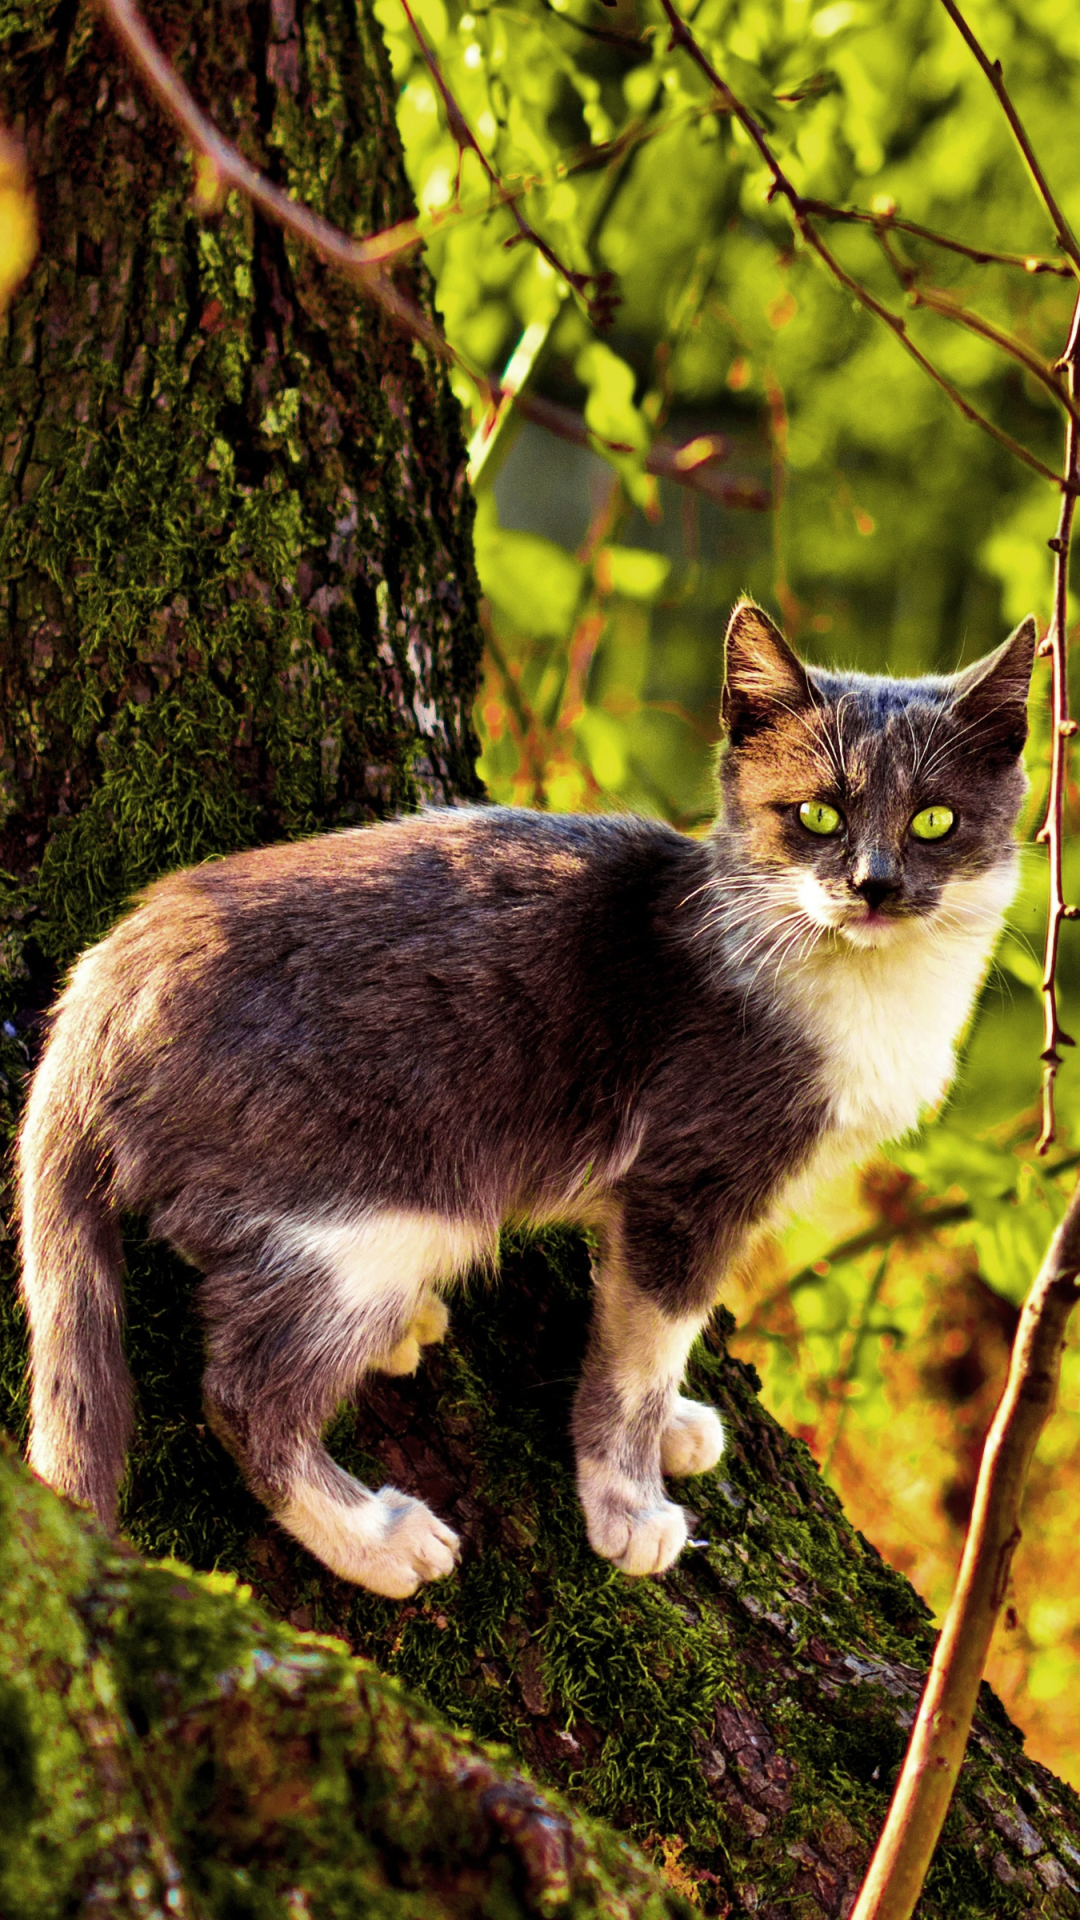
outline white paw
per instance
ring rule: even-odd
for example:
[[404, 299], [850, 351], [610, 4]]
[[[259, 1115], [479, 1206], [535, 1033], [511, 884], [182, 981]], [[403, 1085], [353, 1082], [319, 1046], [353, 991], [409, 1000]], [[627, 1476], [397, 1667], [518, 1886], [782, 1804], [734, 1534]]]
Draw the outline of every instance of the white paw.
[[725, 1436], [721, 1420], [713, 1409], [680, 1396], [676, 1400], [673, 1416], [661, 1439], [661, 1464], [664, 1474], [678, 1478], [687, 1477], [705, 1472], [716, 1466], [724, 1450]]
[[453, 1572], [460, 1547], [459, 1537], [423, 1503], [399, 1492], [391, 1487], [384, 1487], [375, 1497], [387, 1512], [387, 1531], [384, 1539], [367, 1559], [359, 1583], [378, 1593], [394, 1598], [408, 1598], [422, 1583], [446, 1577]]
[[425, 1504], [388, 1486], [376, 1494], [357, 1487], [360, 1499], [340, 1498], [311, 1481], [298, 1484], [276, 1516], [280, 1524], [338, 1576], [389, 1598], [408, 1599], [422, 1583], [447, 1576], [454, 1569], [460, 1544], [457, 1535], [433, 1514]]
[[629, 1575], [642, 1576], [662, 1573], [674, 1562], [689, 1536], [686, 1511], [602, 1463], [588, 1460], [578, 1462], [578, 1485], [589, 1541], [594, 1550]]
[[376, 1370], [391, 1376], [402, 1376], [414, 1374], [418, 1367], [421, 1355], [420, 1342], [410, 1330], [393, 1350], [377, 1363]]
[[423, 1346], [440, 1342], [446, 1335], [449, 1325], [449, 1313], [445, 1301], [435, 1293], [428, 1293], [421, 1302], [408, 1331]]
[[433, 1292], [428, 1292], [422, 1299], [403, 1337], [391, 1351], [376, 1364], [376, 1370], [394, 1376], [410, 1375], [415, 1372], [419, 1364], [422, 1347], [439, 1342], [444, 1338], [449, 1326], [449, 1314], [445, 1302]]

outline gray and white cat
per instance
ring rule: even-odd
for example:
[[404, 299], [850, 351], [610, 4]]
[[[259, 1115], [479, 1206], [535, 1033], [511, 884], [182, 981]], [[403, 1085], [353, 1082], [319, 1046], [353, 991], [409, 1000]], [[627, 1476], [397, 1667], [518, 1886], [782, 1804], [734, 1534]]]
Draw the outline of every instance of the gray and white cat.
[[493, 808], [445, 811], [232, 856], [165, 879], [73, 971], [33, 1084], [20, 1144], [23, 1287], [32, 1332], [33, 1467], [112, 1526], [131, 1420], [131, 1388], [122, 1353], [121, 1212], [135, 1212], [204, 1274], [198, 1298], [207, 1334], [206, 1415], [278, 1522], [342, 1577], [402, 1598], [454, 1567], [457, 1538], [426, 1506], [389, 1486], [373, 1493], [338, 1468], [321, 1444], [326, 1422], [367, 1371], [408, 1372], [448, 1324], [443, 1295], [472, 1265], [491, 1261], [504, 1220], [586, 1222], [599, 1241], [594, 1324], [572, 1418], [579, 1492], [591, 1545], [630, 1575], [662, 1572], [686, 1542], [686, 1516], [661, 1481], [713, 1468], [724, 1444], [717, 1414], [678, 1393], [689, 1349], [750, 1237], [821, 1176], [908, 1129], [943, 1093], [1015, 879], [1013, 828], [1025, 785], [1021, 760], [1036, 629], [1030, 618], [991, 657], [953, 677], [901, 681], [803, 667], [759, 608], [741, 603], [728, 627], [720, 817], [705, 841], [635, 817], [562, 817]]

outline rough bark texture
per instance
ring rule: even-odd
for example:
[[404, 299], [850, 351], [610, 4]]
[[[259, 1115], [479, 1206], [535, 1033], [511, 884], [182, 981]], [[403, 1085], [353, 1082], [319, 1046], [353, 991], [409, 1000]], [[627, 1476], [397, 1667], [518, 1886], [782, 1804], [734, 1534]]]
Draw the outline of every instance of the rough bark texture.
[[626, 1844], [536, 1789], [507, 1760], [448, 1730], [385, 1678], [335, 1645], [264, 1620], [247, 1592], [226, 1576], [195, 1577], [182, 1568], [148, 1566], [111, 1548], [91, 1522], [33, 1480], [0, 1442], [0, 1786], [0, 1907], [7, 1920], [34, 1920], [61, 1913], [91, 1920], [228, 1915], [231, 1920], [306, 1920], [319, 1913], [379, 1920], [517, 1920], [557, 1914], [580, 1920], [676, 1920], [684, 1905]]
[[[192, 215], [190, 160], [87, 6], [28, 3], [0, 8], [0, 115], [24, 140], [39, 203], [43, 250], [7, 318], [0, 416], [0, 864], [7, 889], [6, 966], [60, 964], [107, 927], [125, 896], [160, 870], [244, 844], [372, 817], [429, 798], [477, 795], [469, 717], [480, 648], [459, 413], [443, 374], [338, 277], [233, 198], [213, 219]], [[222, 131], [283, 185], [353, 232], [373, 231], [411, 211], [394, 120], [394, 92], [379, 32], [367, 7], [340, 0], [239, 4], [153, 5], [149, 21]]]
[[[38, 186], [45, 249], [6, 332], [0, 721], [4, 808], [0, 912], [10, 1022], [0, 1033], [0, 1098], [9, 1134], [54, 974], [153, 872], [241, 844], [475, 791], [467, 713], [478, 659], [474, 590], [457, 423], [442, 375], [315, 264], [234, 204], [203, 225], [188, 213], [188, 165], [81, 6], [0, 5], [0, 109], [25, 137]], [[412, 1382], [382, 1380], [337, 1422], [332, 1442], [345, 1464], [428, 1497], [466, 1540], [461, 1574], [402, 1607], [347, 1589], [276, 1532], [200, 1422], [198, 1337], [188, 1309], [189, 1275], [133, 1230], [129, 1240], [130, 1352], [141, 1400], [124, 1520], [140, 1550], [237, 1570], [293, 1626], [337, 1633], [462, 1728], [506, 1742], [543, 1781], [650, 1847], [672, 1881], [714, 1914], [830, 1920], [849, 1911], [898, 1763], [932, 1640], [918, 1598], [847, 1525], [807, 1454], [763, 1413], [747, 1372], [715, 1346], [695, 1359], [695, 1388], [721, 1408], [732, 1436], [721, 1474], [691, 1487], [699, 1542], [663, 1582], [629, 1582], [589, 1554], [573, 1491], [566, 1416], [586, 1329], [588, 1252], [570, 1235], [506, 1243], [503, 1284], [457, 1303], [453, 1335]], [[519, 1847], [497, 1885], [489, 1828], [410, 1785], [419, 1726], [385, 1685], [356, 1677], [331, 1650], [298, 1654], [289, 1636], [236, 1624], [236, 1598], [110, 1557], [89, 1529], [23, 1483], [9, 1493], [7, 1711], [0, 1701], [0, 1845], [9, 1864], [4, 1913], [155, 1912], [172, 1870], [192, 1912], [238, 1916], [549, 1911], [570, 1894], [529, 1878]], [[226, 133], [299, 194], [357, 231], [400, 217], [407, 207], [384, 55], [366, 12], [335, 0], [225, 6], [199, 7], [154, 5], [152, 23]], [[937, 1920], [1080, 1915], [1080, 1804], [1024, 1754], [987, 1692], [975, 1740], [920, 1912]], [[24, 1350], [9, 1256], [0, 1301], [0, 1419], [20, 1432]], [[94, 1835], [115, 1816], [117, 1886], [93, 1864]], [[381, 1755], [381, 1800], [358, 1770], [356, 1741]], [[596, 1874], [625, 1859], [616, 1841], [595, 1841]], [[19, 1879], [31, 1819], [38, 1880]], [[206, 1686], [223, 1669], [258, 1676], [250, 1685]]]

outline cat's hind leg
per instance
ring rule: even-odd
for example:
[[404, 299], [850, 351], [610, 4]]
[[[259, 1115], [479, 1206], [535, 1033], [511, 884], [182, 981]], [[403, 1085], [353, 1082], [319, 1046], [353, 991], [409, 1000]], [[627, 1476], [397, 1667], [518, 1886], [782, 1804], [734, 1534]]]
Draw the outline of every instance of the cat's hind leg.
[[440, 1342], [446, 1335], [449, 1325], [449, 1312], [446, 1304], [438, 1294], [429, 1291], [420, 1301], [417, 1310], [404, 1335], [390, 1353], [376, 1363], [376, 1370], [395, 1376], [411, 1375], [419, 1366], [422, 1347]]
[[603, 1236], [589, 1346], [573, 1414], [578, 1489], [591, 1546], [629, 1575], [662, 1573], [674, 1561], [687, 1539], [687, 1513], [665, 1496], [662, 1474], [680, 1476], [707, 1470], [718, 1461], [724, 1445], [723, 1428], [715, 1411], [684, 1398], [678, 1391], [691, 1345], [708, 1317], [712, 1297], [665, 1296], [636, 1277], [628, 1252], [623, 1219], [613, 1215]]
[[457, 1558], [458, 1538], [425, 1504], [387, 1485], [375, 1493], [335, 1464], [322, 1443], [321, 1434], [333, 1412], [367, 1371], [381, 1368], [428, 1309], [433, 1283], [464, 1271], [485, 1248], [481, 1229], [433, 1214], [382, 1211], [354, 1220], [286, 1220], [273, 1224], [260, 1240], [257, 1255], [207, 1277], [199, 1298], [208, 1325], [210, 1360], [203, 1383], [208, 1421], [237, 1458], [250, 1485], [282, 1526], [339, 1576], [391, 1598], [406, 1598], [423, 1582], [450, 1574]]

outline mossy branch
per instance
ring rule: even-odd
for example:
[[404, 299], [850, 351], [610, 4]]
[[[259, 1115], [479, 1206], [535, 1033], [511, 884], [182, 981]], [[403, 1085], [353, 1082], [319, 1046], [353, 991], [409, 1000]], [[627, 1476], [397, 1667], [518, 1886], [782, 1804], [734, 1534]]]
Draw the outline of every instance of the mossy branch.
[[0, 1626], [0, 1774], [12, 1776], [0, 1814], [0, 1906], [9, 1920], [60, 1912], [108, 1913], [122, 1920], [164, 1910], [182, 1920], [209, 1913], [278, 1916], [361, 1912], [377, 1920], [468, 1920], [497, 1914], [503, 1920], [690, 1920], [687, 1904], [620, 1838], [537, 1787], [502, 1754], [445, 1727], [436, 1716], [340, 1644], [267, 1620], [232, 1575], [197, 1576], [176, 1562], [150, 1566], [107, 1541], [92, 1522], [35, 1480], [0, 1441], [0, 1576], [6, 1601]]

